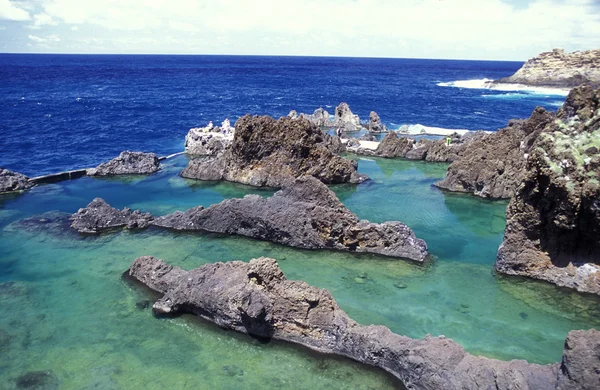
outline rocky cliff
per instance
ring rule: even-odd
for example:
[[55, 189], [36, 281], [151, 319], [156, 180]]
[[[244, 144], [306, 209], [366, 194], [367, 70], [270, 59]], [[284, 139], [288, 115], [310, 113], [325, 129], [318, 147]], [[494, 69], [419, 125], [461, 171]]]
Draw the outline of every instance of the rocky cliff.
[[600, 332], [595, 330], [570, 332], [567, 338], [562, 363], [544, 366], [528, 363], [522, 360], [502, 361], [469, 355], [460, 345], [450, 339], [427, 336], [423, 339], [417, 340], [395, 334], [383, 326], [360, 326], [341, 309], [328, 291], [312, 287], [304, 282], [287, 280], [275, 260], [266, 258], [255, 259], [247, 263], [239, 261], [209, 264], [190, 271], [171, 266], [156, 258], [146, 256], [135, 259], [128, 272], [129, 276], [163, 295], [152, 307], [157, 315], [172, 315], [184, 312], [195, 314], [224, 328], [266, 338], [273, 338], [299, 344], [320, 352], [341, 355], [386, 370], [401, 380], [408, 389], [570, 389], [596, 389], [600, 386], [599, 371]]
[[558, 110], [555, 120], [549, 122], [541, 133], [533, 141], [524, 169], [520, 175], [523, 179], [508, 207], [504, 241], [498, 252], [496, 268], [499, 272], [536, 278], [581, 291], [600, 294], [600, 89], [581, 87], [571, 91], [562, 108]]
[[527, 120], [523, 121], [518, 120], [510, 122], [507, 128], [488, 134], [468, 144], [462, 152], [461, 156], [450, 165], [446, 177], [439, 182], [435, 186], [451, 191], [472, 193], [483, 198], [510, 198], [517, 187], [522, 181], [523, 171], [530, 148], [541, 132], [555, 120], [554, 114], [538, 107]]
[[513, 75], [496, 81], [495, 83], [513, 83], [537, 86], [543, 86], [569, 88], [575, 87], [584, 84], [589, 84], [596, 87], [600, 86], [600, 49], [567, 53], [561, 49], [555, 49], [550, 52], [544, 52], [529, 60]]
[[339, 183], [359, 183], [367, 179], [366, 176], [358, 174], [356, 162], [334, 155], [330, 148], [333, 142], [316, 125], [303, 118], [293, 119], [288, 117], [277, 120], [267, 116], [253, 116], [247, 115], [237, 120], [235, 134], [232, 144], [224, 152], [213, 158], [192, 160], [182, 172], [183, 177], [202, 180], [226, 180], [256, 186], [281, 187], [287, 180], [305, 175], [311, 175], [328, 184]]

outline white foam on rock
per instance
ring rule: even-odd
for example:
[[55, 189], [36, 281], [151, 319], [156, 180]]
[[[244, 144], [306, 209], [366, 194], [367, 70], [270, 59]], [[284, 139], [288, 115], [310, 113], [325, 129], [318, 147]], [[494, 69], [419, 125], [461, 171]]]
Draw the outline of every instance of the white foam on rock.
[[530, 86], [521, 84], [503, 83], [496, 84], [492, 79], [483, 78], [485, 79], [459, 80], [448, 82], [440, 82], [436, 85], [443, 87], [452, 87], [470, 89], [483, 89], [510, 92], [525, 92], [531, 94], [558, 96], [567, 96], [570, 89], [560, 88]]

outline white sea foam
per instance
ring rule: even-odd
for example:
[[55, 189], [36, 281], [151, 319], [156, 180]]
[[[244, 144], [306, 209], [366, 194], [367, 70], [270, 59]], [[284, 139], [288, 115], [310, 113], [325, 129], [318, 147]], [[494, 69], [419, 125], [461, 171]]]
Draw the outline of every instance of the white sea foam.
[[483, 78], [485, 79], [460, 80], [448, 82], [440, 82], [436, 85], [443, 87], [452, 87], [470, 89], [485, 89], [498, 91], [515, 92], [524, 92], [530, 94], [557, 96], [567, 96], [570, 89], [543, 87], [530, 86], [519, 84], [494, 84], [492, 79]]
[[403, 125], [398, 128], [397, 132], [401, 134], [420, 135], [418, 134], [431, 135], [449, 135], [453, 133], [465, 134], [471, 131], [466, 129], [456, 129], [425, 126], [421, 124], [411, 124], [407, 125]]

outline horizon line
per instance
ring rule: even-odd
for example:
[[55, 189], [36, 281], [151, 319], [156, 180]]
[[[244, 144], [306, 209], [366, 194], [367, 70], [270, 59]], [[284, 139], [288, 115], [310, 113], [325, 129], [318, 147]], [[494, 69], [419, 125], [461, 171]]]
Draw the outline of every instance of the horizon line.
[[43, 52], [0, 52], [0, 55], [66, 55], [89, 56], [210, 56], [233, 57], [281, 57], [304, 58], [330, 58], [353, 59], [387, 59], [410, 60], [432, 60], [455, 61], [515, 62], [524, 62], [527, 60], [485, 59], [461, 58], [445, 58], [423, 57], [402, 57], [356, 56], [332, 55], [308, 55], [286, 54], [212, 54], [205, 53], [203, 54], [193, 53], [83, 53]]

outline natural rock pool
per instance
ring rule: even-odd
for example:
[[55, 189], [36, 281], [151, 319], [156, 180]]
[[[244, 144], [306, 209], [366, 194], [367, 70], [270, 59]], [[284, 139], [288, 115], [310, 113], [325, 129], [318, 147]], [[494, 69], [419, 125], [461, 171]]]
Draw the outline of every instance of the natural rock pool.
[[[189, 316], [172, 319], [155, 319], [150, 310], [152, 295], [121, 280], [121, 275], [138, 255], [152, 255], [188, 270], [206, 263], [266, 256], [276, 258], [287, 277], [328, 289], [344, 311], [361, 324], [384, 324], [397, 333], [419, 339], [428, 334], [449, 336], [474, 354], [504, 359], [523, 359], [537, 363], [559, 362], [567, 331], [600, 327], [600, 300], [540, 282], [494, 275], [492, 267], [503, 233], [506, 202], [490, 202], [470, 196], [443, 193], [430, 185], [444, 176], [448, 165], [398, 160], [360, 159], [359, 170], [373, 179], [362, 184], [331, 186], [344, 204], [358, 216], [376, 222], [399, 220], [411, 227], [427, 244], [436, 261], [426, 266], [373, 255], [356, 255], [340, 252], [299, 250], [256, 240], [207, 234], [179, 234], [152, 229], [134, 233], [125, 231], [86, 238], [53, 223], [49, 216], [25, 229], [15, 221], [53, 210], [72, 213], [98, 196], [117, 208], [128, 207], [161, 215], [252, 193], [268, 196], [275, 192], [229, 183], [197, 183], [177, 176], [188, 160], [183, 156], [163, 162], [162, 170], [153, 176], [112, 179], [86, 178], [38, 187], [21, 195], [0, 195], [0, 388], [14, 388], [20, 380], [44, 380], [57, 388], [256, 388], [393, 388], [401, 385], [387, 374], [345, 359], [319, 355], [302, 348], [279, 342], [262, 343], [245, 335], [228, 332]], [[30, 372], [52, 372], [46, 375], [21, 376]]]

